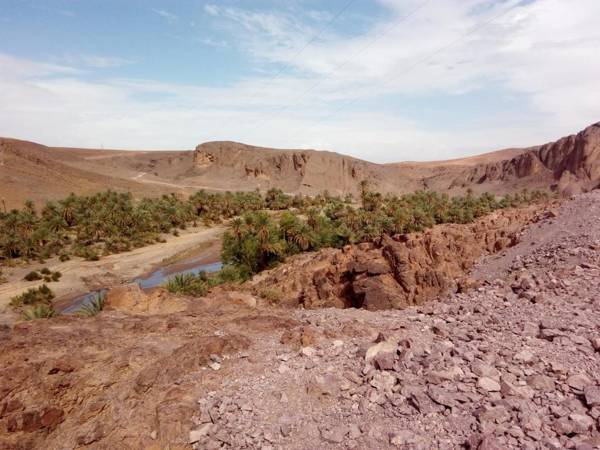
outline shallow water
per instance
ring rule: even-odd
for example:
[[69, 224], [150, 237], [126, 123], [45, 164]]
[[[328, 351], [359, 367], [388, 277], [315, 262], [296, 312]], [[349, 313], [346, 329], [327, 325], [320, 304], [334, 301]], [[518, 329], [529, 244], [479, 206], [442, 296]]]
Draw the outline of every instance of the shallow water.
[[[185, 264], [185, 268], [178, 270], [171, 267], [163, 267], [156, 270], [145, 276], [132, 280], [133, 283], [137, 283], [143, 289], [149, 289], [157, 287], [163, 284], [168, 280], [176, 275], [190, 273], [196, 275], [202, 272], [216, 272], [222, 268], [222, 263], [218, 262], [206, 264], [202, 264], [194, 265], [192, 261], [191, 263]], [[108, 292], [108, 288], [102, 288], [79, 296], [70, 301], [68, 306], [60, 312], [66, 314], [73, 313], [82, 307], [89, 304], [100, 295], [104, 295]]]

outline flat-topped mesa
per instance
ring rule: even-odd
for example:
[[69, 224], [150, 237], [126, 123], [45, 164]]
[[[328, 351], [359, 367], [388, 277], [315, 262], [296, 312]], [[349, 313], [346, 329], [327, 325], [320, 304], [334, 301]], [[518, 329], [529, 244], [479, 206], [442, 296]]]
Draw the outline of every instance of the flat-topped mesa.
[[316, 193], [326, 190], [337, 193], [350, 192], [357, 192], [359, 182], [369, 177], [376, 181], [380, 176], [377, 171], [379, 165], [331, 152], [310, 150], [281, 150], [252, 146], [234, 142], [220, 141], [205, 143], [197, 146], [194, 155], [194, 170], [197, 175], [202, 176], [233, 178], [255, 183], [260, 187], [278, 187], [288, 192]]

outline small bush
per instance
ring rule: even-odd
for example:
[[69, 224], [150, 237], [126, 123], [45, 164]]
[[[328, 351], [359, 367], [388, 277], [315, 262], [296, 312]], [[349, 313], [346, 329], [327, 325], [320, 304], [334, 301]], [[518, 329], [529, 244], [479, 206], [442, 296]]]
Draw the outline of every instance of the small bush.
[[70, 260], [70, 256], [66, 253], [61, 253], [59, 256], [59, 261], [64, 262]]
[[46, 275], [51, 275], [52, 272], [46, 267], [45, 267], [40, 270], [40, 272], [41, 274]]
[[98, 253], [96, 249], [89, 247], [78, 247], [75, 252], [76, 255], [81, 257], [89, 261], [97, 261], [100, 259], [100, 255]]
[[10, 305], [14, 308], [18, 308], [24, 305], [35, 305], [40, 304], [51, 305], [51, 301], [55, 296], [53, 292], [47, 285], [44, 284], [38, 288], [31, 288], [22, 294], [11, 298]]
[[31, 320], [49, 318], [56, 316], [56, 312], [51, 305], [39, 304], [32, 307], [30, 307], [23, 311], [22, 316], [22, 320]]
[[34, 281], [42, 279], [42, 276], [36, 271], [32, 271], [28, 273], [23, 279], [27, 281]]
[[279, 290], [275, 289], [263, 289], [259, 294], [262, 298], [270, 302], [271, 303], [279, 303], [282, 299], [282, 294]]
[[168, 280], [165, 286], [168, 291], [172, 293], [181, 294], [199, 297], [205, 295], [208, 290], [208, 285], [206, 277], [203, 273], [196, 275], [189, 273], [184, 274], [178, 274]]
[[105, 301], [105, 294], [97, 294], [95, 298], [88, 304], [82, 306], [76, 313], [81, 316], [86, 317], [91, 317], [95, 316], [104, 309]]
[[62, 273], [58, 271], [56, 271], [51, 274], [52, 281], [56, 282], [62, 277]]

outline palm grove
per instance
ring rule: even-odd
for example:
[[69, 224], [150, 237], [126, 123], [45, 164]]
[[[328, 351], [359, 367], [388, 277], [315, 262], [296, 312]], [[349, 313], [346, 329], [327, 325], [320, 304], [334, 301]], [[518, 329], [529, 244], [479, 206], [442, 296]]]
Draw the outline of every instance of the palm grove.
[[199, 295], [215, 284], [243, 280], [284, 260], [287, 256], [302, 252], [374, 240], [384, 234], [398, 234], [419, 231], [440, 223], [467, 223], [494, 210], [546, 198], [544, 193], [524, 192], [499, 199], [489, 194], [460, 196], [451, 198], [447, 195], [429, 191], [421, 191], [400, 196], [369, 191], [367, 183], [362, 183], [359, 202], [355, 202], [351, 195], [340, 198], [325, 193], [312, 197], [286, 195], [281, 190], [272, 189], [263, 194], [258, 192], [212, 193], [201, 191], [185, 199], [173, 195], [135, 200], [130, 194], [108, 191], [89, 196], [71, 195], [57, 202], [49, 202], [38, 212], [30, 201], [22, 209], [0, 213], [0, 263], [11, 264], [18, 260], [44, 260], [57, 255], [62, 261], [76, 255], [92, 261], [108, 254], [121, 252], [164, 240], [167, 233], [175, 234], [189, 226], [208, 225], [229, 221], [229, 228], [223, 238], [222, 260], [225, 269], [210, 277], [204, 275], [175, 278], [167, 287], [172, 291]]

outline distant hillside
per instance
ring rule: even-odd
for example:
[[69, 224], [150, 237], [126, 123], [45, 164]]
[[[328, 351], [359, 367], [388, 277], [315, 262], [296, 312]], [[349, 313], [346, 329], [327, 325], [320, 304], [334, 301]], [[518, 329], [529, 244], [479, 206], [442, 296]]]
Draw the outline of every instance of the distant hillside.
[[290, 193], [316, 194], [326, 190], [333, 194], [358, 193], [362, 180], [367, 180], [371, 188], [382, 192], [401, 193], [427, 189], [454, 194], [464, 193], [468, 188], [477, 193], [486, 191], [497, 194], [519, 191], [523, 189], [550, 189], [570, 194], [600, 187], [600, 122], [576, 134], [545, 145], [524, 149], [508, 149], [467, 158], [435, 162], [408, 162], [388, 164], [376, 164], [332, 152], [309, 150], [283, 150], [258, 147], [232, 142], [210, 142], [199, 145], [195, 151], [137, 151], [53, 148], [29, 142], [0, 138], [0, 196], [9, 208], [19, 206], [28, 198], [38, 202], [65, 197], [71, 192], [88, 193], [109, 189], [132, 192], [135, 196], [153, 196], [173, 192], [184, 195], [200, 189], [220, 191], [266, 189], [276, 187]]
[[561, 191], [576, 192], [593, 189], [600, 184], [600, 124], [595, 124], [579, 133], [542, 146], [525, 149], [508, 149], [467, 158], [439, 162], [376, 164], [330, 152], [307, 150], [277, 150], [257, 147], [231, 142], [211, 142], [199, 145], [196, 149], [194, 157], [194, 174], [191, 178], [196, 183], [232, 189], [236, 186], [243, 189], [278, 187], [287, 192], [297, 192], [313, 194], [326, 190], [336, 194], [348, 192], [357, 193], [362, 180], [368, 180], [372, 188], [384, 192], [402, 193], [422, 189], [429, 189], [452, 194], [464, 193], [468, 188], [478, 193], [486, 191], [499, 194], [527, 189], [557, 189]]
[[24, 201], [29, 199], [39, 202], [63, 198], [73, 192], [80, 194], [88, 194], [108, 189], [120, 191], [128, 191], [138, 196], [147, 195], [151, 196], [174, 191], [171, 187], [143, 184], [130, 179], [107, 175], [98, 171], [81, 169], [70, 165], [60, 159], [57, 150], [29, 142], [10, 139], [0, 139], [0, 199], [7, 208], [20, 207]]

